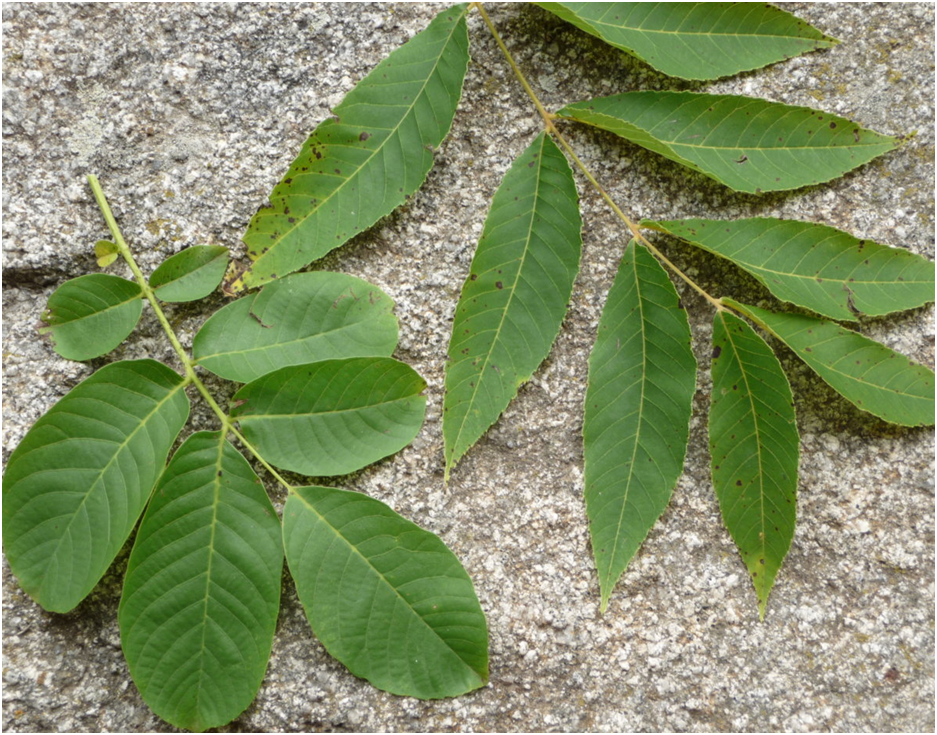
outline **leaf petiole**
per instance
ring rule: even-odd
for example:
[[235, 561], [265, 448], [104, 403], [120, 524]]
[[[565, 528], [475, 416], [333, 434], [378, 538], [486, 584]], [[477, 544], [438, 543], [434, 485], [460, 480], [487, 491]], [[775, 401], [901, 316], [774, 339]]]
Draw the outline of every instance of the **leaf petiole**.
[[725, 308], [720, 299], [713, 297], [668, 259], [650, 242], [644, 237], [639, 228], [620, 208], [588, 169], [565, 138], [555, 126], [553, 120], [557, 119], [555, 115], [547, 111], [526, 79], [484, 8], [482, 2], [474, 2], [470, 4], [477, 9], [502, 52], [521, 84], [542, 118], [546, 129], [566, 151], [575, 164], [613, 211], [629, 229], [634, 238], [644, 245], [663, 263], [720, 312]]

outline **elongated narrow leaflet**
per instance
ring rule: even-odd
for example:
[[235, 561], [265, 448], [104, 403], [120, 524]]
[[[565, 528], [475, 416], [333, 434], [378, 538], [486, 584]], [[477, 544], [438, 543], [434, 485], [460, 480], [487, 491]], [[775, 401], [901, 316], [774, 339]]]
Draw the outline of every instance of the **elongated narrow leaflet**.
[[199, 365], [224, 378], [246, 383], [282, 367], [328, 359], [373, 356], [390, 356], [398, 343], [398, 328], [391, 298], [380, 288], [358, 278], [340, 273], [313, 272], [292, 275], [267, 285], [258, 294], [245, 296], [222, 308], [206, 321], [193, 340], [193, 354]]
[[832, 180], [896, 147], [898, 140], [865, 129], [845, 118], [804, 107], [797, 107], [749, 97], [678, 92], [641, 91], [593, 99], [566, 106], [557, 113], [561, 117], [576, 120], [609, 131], [703, 174], [737, 191], [752, 193], [795, 189]]
[[712, 394], [709, 422], [709, 433], [713, 483], [723, 519], [747, 566], [758, 597], [760, 613], [763, 619], [772, 585], [793, 540], [796, 517], [799, 441], [790, 386], [780, 364], [767, 344], [741, 319], [725, 310], [715, 315], [713, 331]]
[[333, 111], [335, 117], [325, 121], [316, 128], [283, 178], [270, 195], [270, 204], [254, 215], [243, 238], [252, 264], [230, 287], [233, 291], [256, 287], [307, 265], [355, 236], [398, 207], [421, 186], [434, 161], [434, 150], [448, 134], [461, 93], [469, 58], [466, 20], [467, 4], [444, 9], [427, 28], [392, 53], [362, 80]]
[[782, 314], [724, 299], [729, 304], [772, 333], [789, 347], [828, 384], [857, 407], [889, 422], [907, 426], [926, 426], [935, 424], [934, 372], [875, 341], [831, 322], [797, 314]]
[[716, 2], [702, 3], [679, 2], [671, 3], [643, 2], [536, 2], [540, 6], [584, 31], [644, 61], [665, 74], [693, 80], [710, 80], [757, 68], [811, 51], [832, 46], [838, 42], [798, 18], [769, 4]]
[[615, 584], [658, 518], [668, 505], [675, 484], [682, 471], [688, 440], [688, 427], [696, 381], [696, 362], [690, 347], [691, 337], [686, 312], [679, 306], [679, 298], [665, 271], [645, 247], [632, 242], [623, 254], [616, 280], [608, 295], [589, 362], [589, 381], [586, 395], [584, 424], [585, 494], [593, 550], [601, 589], [601, 608], [604, 612]]
[[430, 699], [456, 696], [483, 686], [488, 680], [487, 625], [469, 577], [454, 555], [437, 536], [407, 521], [381, 502], [361, 494], [324, 487], [297, 487], [285, 503], [283, 533], [287, 561], [310, 625], [326, 649], [356, 675], [393, 694]]
[[559, 149], [546, 134], [541, 134], [513, 163], [495, 195], [455, 313], [447, 363], [443, 422], [446, 474], [494, 422], [548, 354], [561, 325], [578, 268], [581, 249], [581, 224], [576, 187], [568, 164]]
[[11, 456], [3, 480], [3, 537], [5, 554], [22, 587], [45, 609], [57, 612], [69, 612], [91, 591], [120, 550], [136, 523], [165, 464], [170, 449], [188, 416], [189, 406], [182, 377], [160, 363], [150, 360], [117, 362], [102, 368], [70, 391], [33, 426]]
[[400, 450], [413, 440], [421, 428], [427, 399], [421, 395], [426, 382], [408, 365], [390, 358], [374, 357], [327, 360], [282, 368], [250, 382], [235, 394], [232, 415], [238, 422], [244, 435], [260, 452], [265, 459], [278, 467], [311, 476], [332, 476], [350, 473]]
[[90, 274], [64, 282], [49, 298], [47, 309], [42, 318], [49, 325], [39, 329], [40, 333], [51, 337], [55, 351], [63, 357], [78, 361], [93, 359], [114, 350], [133, 330], [142, 314], [142, 291], [138, 284], [117, 276], [106, 274]]
[[283, 550], [279, 521], [261, 483], [246, 460], [225, 439], [223, 432], [200, 432], [190, 436], [176, 452], [159, 481], [137, 535], [128, 566], [119, 613], [122, 646], [134, 680], [148, 706], [163, 719], [180, 728], [198, 731], [226, 724], [246, 709], [259, 690], [269, 657], [279, 608]]

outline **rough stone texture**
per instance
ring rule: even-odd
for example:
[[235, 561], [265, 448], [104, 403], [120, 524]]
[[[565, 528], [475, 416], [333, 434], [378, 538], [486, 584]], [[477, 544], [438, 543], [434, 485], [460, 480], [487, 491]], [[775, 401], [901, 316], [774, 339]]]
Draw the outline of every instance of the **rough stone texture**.
[[[582, 497], [581, 421], [588, 352], [626, 235], [596, 194], [578, 174], [585, 223], [583, 264], [564, 327], [547, 362], [444, 486], [440, 410], [444, 359], [453, 309], [492, 195], [508, 165], [540, 128], [537, 117], [476, 13], [469, 18], [473, 57], [457, 119], [425, 186], [409, 203], [315, 267], [351, 273], [378, 283], [397, 300], [402, 337], [398, 354], [429, 380], [427, 422], [414, 444], [390, 459], [336, 483], [378, 497], [447, 541], [474, 580], [491, 629], [491, 685], [453, 700], [425, 702], [388, 695], [347, 673], [312, 637], [288, 577], [272, 660], [257, 700], [227, 731], [781, 730], [934, 731], [934, 508], [933, 431], [891, 427], [853, 408], [781, 349], [796, 395], [802, 450], [798, 530], [762, 624], [745, 570], [721, 524], [709, 477], [706, 425], [711, 310], [682, 286], [701, 367], [686, 468], [667, 512], [655, 527], [601, 617]], [[145, 271], [185, 246], [211, 241], [242, 253], [238, 237], [311, 129], [371, 67], [428, 22], [438, 8], [430, 5], [8, 5], [3, 6], [3, 459], [37, 418], [72, 386], [112, 357], [81, 364], [60, 360], [34, 329], [49, 293], [65, 279], [96, 270], [91, 245], [107, 232], [83, 179], [97, 172]], [[742, 93], [836, 112], [884, 133], [910, 135], [904, 147], [827, 186], [758, 198], [738, 195], [655, 155], [600, 132], [564, 126], [577, 150], [627, 213], [642, 217], [766, 215], [810, 219], [934, 258], [934, 7], [927, 4], [786, 4], [843, 45], [710, 85], [712, 91]], [[126, 550], [89, 598], [69, 615], [46, 614], [23, 593], [3, 562], [3, 727], [9, 731], [167, 731], [139, 698], [121, 654], [116, 615]], [[670, 80], [530, 5], [493, 5], [491, 14], [549, 108], [590, 96], [644, 88], [702, 88]], [[659, 240], [670, 257], [712, 293], [772, 304], [767, 292], [735, 268], [670, 241]], [[934, 364], [933, 309], [927, 308], [886, 319], [863, 319], [862, 331], [927, 364]], [[115, 358], [153, 357], [178, 365], [150, 314]], [[170, 319], [187, 345], [204, 316], [225, 303], [219, 294], [198, 305], [168, 305]], [[216, 428], [210, 413], [195, 402], [193, 426]], [[232, 388], [209, 379], [221, 398]]]

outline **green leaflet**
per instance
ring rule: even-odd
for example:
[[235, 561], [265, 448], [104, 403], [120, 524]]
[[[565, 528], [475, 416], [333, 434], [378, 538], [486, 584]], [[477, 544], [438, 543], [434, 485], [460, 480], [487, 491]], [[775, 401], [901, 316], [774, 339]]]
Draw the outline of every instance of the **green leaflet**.
[[713, 483], [724, 522], [739, 549], [751, 576], [759, 601], [760, 614], [763, 619], [773, 582], [793, 539], [795, 525], [799, 442], [790, 386], [777, 359], [768, 346], [745, 322], [726, 310], [715, 315], [713, 332], [712, 389], [709, 430]]
[[603, 613], [616, 583], [659, 516], [666, 510], [675, 484], [682, 471], [688, 440], [689, 423], [696, 380], [696, 362], [690, 347], [691, 336], [685, 311], [679, 305], [678, 295], [664, 270], [646, 248], [633, 242], [626, 248], [600, 320], [596, 341], [589, 360], [589, 382], [585, 402], [584, 428], [585, 494], [593, 550], [600, 581]]
[[855, 321], [857, 313], [876, 316], [917, 307], [934, 300], [935, 280], [935, 264], [905, 250], [883, 246], [871, 241], [861, 240], [834, 228], [814, 223], [770, 218], [756, 218], [727, 221], [692, 219], [668, 221], [642, 221], [642, 226], [666, 232], [731, 261], [753, 275], [779, 298], [835, 319]]
[[581, 220], [576, 187], [567, 160], [548, 136], [542, 133], [513, 163], [495, 195], [455, 314], [448, 354], [443, 421], [446, 474], [494, 422], [548, 354], [561, 325], [578, 268], [581, 249]]
[[113, 242], [106, 240], [98, 240], [95, 245], [95, 254], [98, 265], [102, 268], [106, 268], [118, 259], [119, 255], [119, 250], [117, 245]]
[[892, 423], [908, 426], [933, 425], [935, 417], [934, 372], [913, 362], [875, 341], [827, 321], [797, 314], [782, 314], [739, 303], [731, 299], [722, 299], [725, 303], [740, 311], [786, 344], [829, 385], [859, 408]]
[[711, 95], [688, 92], [664, 92], [642, 91], [589, 100], [566, 106], [556, 114], [607, 130], [710, 177], [735, 190], [750, 193], [794, 189], [831, 180], [896, 147], [897, 139], [863, 129], [851, 121], [825, 112], [740, 96]]
[[64, 282], [49, 298], [47, 309], [41, 318], [49, 325], [38, 330], [42, 334], [50, 334], [56, 352], [67, 359], [81, 361], [101, 356], [116, 348], [134, 329], [142, 313], [142, 291], [136, 283], [117, 276], [106, 274], [90, 274]]
[[150, 360], [116, 362], [104, 367], [71, 390], [32, 427], [11, 456], [3, 480], [3, 527], [4, 551], [22, 587], [45, 609], [57, 612], [69, 612], [92, 590], [125, 542], [143, 510], [172, 445], [187, 418], [189, 407], [182, 377], [160, 363]]
[[155, 295], [164, 302], [186, 302], [201, 299], [210, 294], [221, 282], [227, 268], [228, 260], [228, 251], [226, 247], [202, 245], [190, 247], [170, 257], [153, 272], [149, 279], [149, 284], [154, 290]]
[[256, 287], [298, 269], [330, 252], [395, 209], [421, 186], [434, 161], [434, 151], [448, 133], [459, 101], [469, 58], [465, 16], [468, 6], [464, 4], [443, 10], [427, 28], [391, 54], [360, 82], [333, 111], [335, 119], [326, 120], [316, 128], [283, 178], [270, 195], [270, 206], [260, 210], [253, 218], [243, 239], [253, 264], [230, 286], [233, 291]]
[[267, 374], [244, 386], [234, 397], [235, 407], [231, 414], [238, 422], [243, 433], [267, 461], [280, 468], [312, 476], [332, 476], [350, 473], [398, 451], [413, 440], [422, 426], [426, 401], [420, 394], [427, 384], [410, 366], [390, 358], [372, 357], [328, 360], [286, 367]]
[[200, 329], [193, 342], [193, 355], [199, 364], [221, 377], [241, 382], [248, 382], [281, 367], [326, 359], [373, 356], [390, 356], [396, 347], [398, 338], [397, 321], [393, 314], [394, 301], [379, 288], [358, 278], [340, 273], [314, 272], [293, 275], [265, 286], [258, 294], [242, 298], [220, 309]]
[[279, 608], [283, 553], [279, 521], [261, 483], [246, 460], [225, 440], [223, 432], [200, 432], [190, 436], [176, 452], [159, 481], [138, 532], [128, 566], [119, 613], [122, 646], [134, 680], [148, 706], [158, 715], [177, 727], [198, 731], [227, 724], [248, 707], [260, 687], [270, 654]]
[[391, 693], [428, 699], [457, 696], [482, 686], [488, 681], [487, 625], [471, 581], [458, 560], [437, 536], [407, 521], [384, 504], [361, 494], [324, 487], [303, 487], [290, 494], [284, 510], [283, 533], [287, 561], [311, 627], [326, 649], [354, 674]]
[[838, 42], [785, 11], [764, 3], [665, 3], [643, 2], [626, 3], [536, 2], [542, 7], [584, 31], [644, 61], [665, 74], [693, 80], [710, 80], [757, 68], [811, 51], [832, 46]]

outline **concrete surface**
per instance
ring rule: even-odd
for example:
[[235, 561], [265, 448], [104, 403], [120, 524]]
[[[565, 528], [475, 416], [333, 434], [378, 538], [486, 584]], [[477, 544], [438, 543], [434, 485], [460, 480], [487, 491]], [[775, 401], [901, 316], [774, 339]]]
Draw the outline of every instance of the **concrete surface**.
[[[703, 731], [934, 731], [934, 510], [933, 431], [892, 427], [852, 408], [782, 350], [795, 390], [802, 448], [798, 530], [762, 624], [744, 568], [721, 524], [710, 481], [705, 429], [711, 313], [701, 299], [684, 291], [701, 367], [687, 463], [671, 506], [651, 533], [601, 617], [582, 498], [581, 410], [589, 349], [626, 235], [579, 175], [585, 226], [583, 263], [563, 330], [550, 357], [489, 434], [470, 452], [444, 488], [440, 412], [444, 359], [452, 313], [493, 193], [508, 165], [538, 131], [538, 119], [477, 15], [470, 16], [472, 59], [458, 116], [425, 187], [405, 206], [316, 266], [369, 278], [395, 297], [403, 335], [398, 354], [429, 380], [427, 424], [413, 445], [392, 458], [335, 483], [369, 493], [443, 537], [474, 579], [491, 631], [491, 686], [458, 699], [424, 702], [387, 695], [351, 675], [313, 639], [288, 577], [272, 660], [257, 700], [227, 731], [577, 731], [680, 730]], [[3, 459], [35, 420], [75, 383], [111, 358], [80, 364], [59, 359], [35, 331], [46, 298], [63, 280], [96, 270], [91, 247], [106, 231], [83, 177], [97, 172], [145, 270], [186, 246], [211, 241], [242, 253], [238, 237], [313, 127], [377, 61], [428, 23], [439, 6], [398, 4], [304, 5], [3, 5]], [[638, 217], [771, 215], [810, 219], [934, 258], [934, 6], [921, 4], [784, 4], [844, 43], [834, 48], [709, 86], [712, 91], [741, 93], [834, 111], [881, 132], [911, 136], [902, 148], [828, 186], [760, 198], [738, 195], [609, 134], [567, 127], [574, 145], [625, 210]], [[8, 731], [168, 731], [140, 700], [121, 654], [116, 615], [126, 551], [87, 600], [67, 616], [44, 613], [23, 593], [3, 562], [3, 728]], [[530, 5], [491, 5], [490, 12], [548, 106], [632, 89], [702, 88], [669, 80]], [[935, 364], [932, 307], [889, 318], [863, 320], [862, 331], [927, 364]], [[752, 279], [704, 254], [661, 240], [668, 255], [713, 293], [772, 303]], [[151, 315], [114, 357], [175, 360]], [[218, 294], [204, 303], [166, 308], [184, 343], [224, 299]], [[217, 428], [208, 413], [195, 402], [193, 428]], [[210, 386], [223, 398], [231, 387], [215, 380]]]

